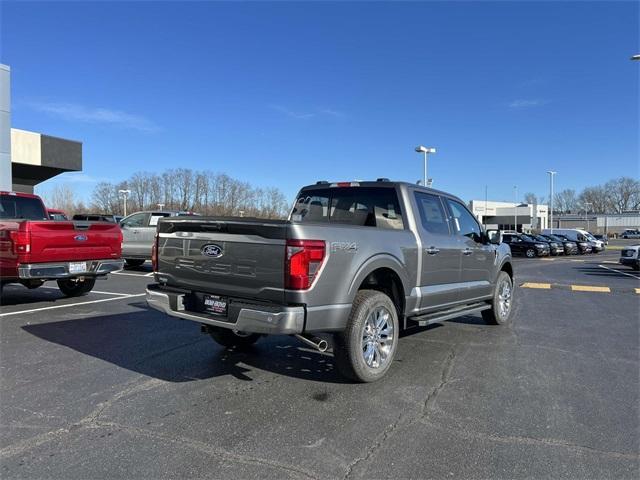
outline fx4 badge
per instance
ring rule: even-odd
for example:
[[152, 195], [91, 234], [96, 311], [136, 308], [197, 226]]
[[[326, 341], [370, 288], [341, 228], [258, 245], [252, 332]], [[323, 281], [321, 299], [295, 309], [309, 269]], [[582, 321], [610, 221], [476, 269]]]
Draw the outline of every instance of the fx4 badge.
[[342, 251], [348, 253], [354, 253], [357, 251], [358, 247], [356, 242], [339, 241], [335, 242], [331, 242], [330, 246], [331, 248], [331, 252], [335, 252]]

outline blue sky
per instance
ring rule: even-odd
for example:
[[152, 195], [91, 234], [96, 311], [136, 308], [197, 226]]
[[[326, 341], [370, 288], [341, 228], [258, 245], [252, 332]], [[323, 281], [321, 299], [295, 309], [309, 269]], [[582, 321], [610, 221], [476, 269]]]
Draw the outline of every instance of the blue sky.
[[547, 169], [557, 170], [557, 189], [585, 187], [622, 175], [638, 176], [638, 116], [640, 63], [628, 59], [640, 51], [638, 2], [545, 2], [277, 3], [3, 2], [1, 8], [1, 62], [12, 66], [13, 127], [84, 141], [84, 174], [66, 174], [44, 184], [43, 192], [56, 182], [70, 182], [80, 196], [88, 197], [97, 180], [121, 181], [136, 171], [160, 171], [178, 166], [219, 171], [261, 186], [279, 186], [291, 199], [299, 186], [321, 179], [340, 180], [385, 177], [413, 182], [422, 177], [422, 162], [414, 147], [421, 143], [438, 148], [428, 167], [435, 186], [466, 198], [482, 198], [487, 184], [491, 200], [512, 199], [514, 183], [520, 192], [548, 193]]

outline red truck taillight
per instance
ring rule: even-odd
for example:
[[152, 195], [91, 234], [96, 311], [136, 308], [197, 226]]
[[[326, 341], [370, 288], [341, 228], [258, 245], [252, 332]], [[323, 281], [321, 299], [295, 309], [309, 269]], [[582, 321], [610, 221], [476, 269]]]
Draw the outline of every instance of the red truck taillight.
[[30, 253], [31, 249], [30, 241], [31, 239], [30, 232], [18, 231], [10, 231], [10, 237], [12, 244], [13, 254], [25, 254]]
[[296, 290], [304, 290], [310, 288], [323, 262], [325, 255], [325, 242], [320, 240], [295, 240], [289, 239], [286, 244], [286, 262], [285, 285], [287, 289]]

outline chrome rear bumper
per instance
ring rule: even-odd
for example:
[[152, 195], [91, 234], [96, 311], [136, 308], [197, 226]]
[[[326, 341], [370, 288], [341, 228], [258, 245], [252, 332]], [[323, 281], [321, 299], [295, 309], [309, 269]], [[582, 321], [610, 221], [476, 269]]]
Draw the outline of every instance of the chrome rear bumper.
[[179, 318], [217, 327], [251, 333], [272, 334], [279, 334], [286, 335], [302, 333], [304, 328], [305, 314], [304, 306], [281, 306], [276, 310], [261, 310], [259, 305], [254, 305], [250, 308], [240, 308], [235, 319], [225, 318], [217, 319], [212, 315], [196, 312], [186, 311], [184, 305], [185, 294], [160, 290], [157, 285], [153, 284], [147, 287], [146, 301], [149, 306], [168, 315]]
[[23, 264], [19, 265], [18, 270], [18, 275], [20, 279], [42, 279], [44, 280], [49, 279], [72, 278], [82, 276], [98, 276], [107, 274], [114, 271], [121, 270], [124, 262], [120, 259], [107, 259], [103, 260], [90, 260], [86, 261], [86, 271], [74, 273], [70, 273], [68, 264], [76, 262], [67, 262], [45, 263]]

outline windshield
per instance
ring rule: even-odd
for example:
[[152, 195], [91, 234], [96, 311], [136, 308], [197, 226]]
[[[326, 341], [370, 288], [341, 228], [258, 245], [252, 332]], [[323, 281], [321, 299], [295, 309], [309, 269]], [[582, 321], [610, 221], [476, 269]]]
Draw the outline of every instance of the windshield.
[[13, 195], [2, 195], [0, 198], [0, 218], [36, 220], [47, 220], [48, 216], [40, 199], [31, 197], [25, 197]]
[[524, 234], [521, 234], [520, 237], [522, 240], [527, 241], [533, 242], [537, 241], [537, 240], [528, 235]]
[[535, 239], [539, 241], [546, 242], [550, 241], [549, 240], [549, 239], [541, 235], [535, 235]]

